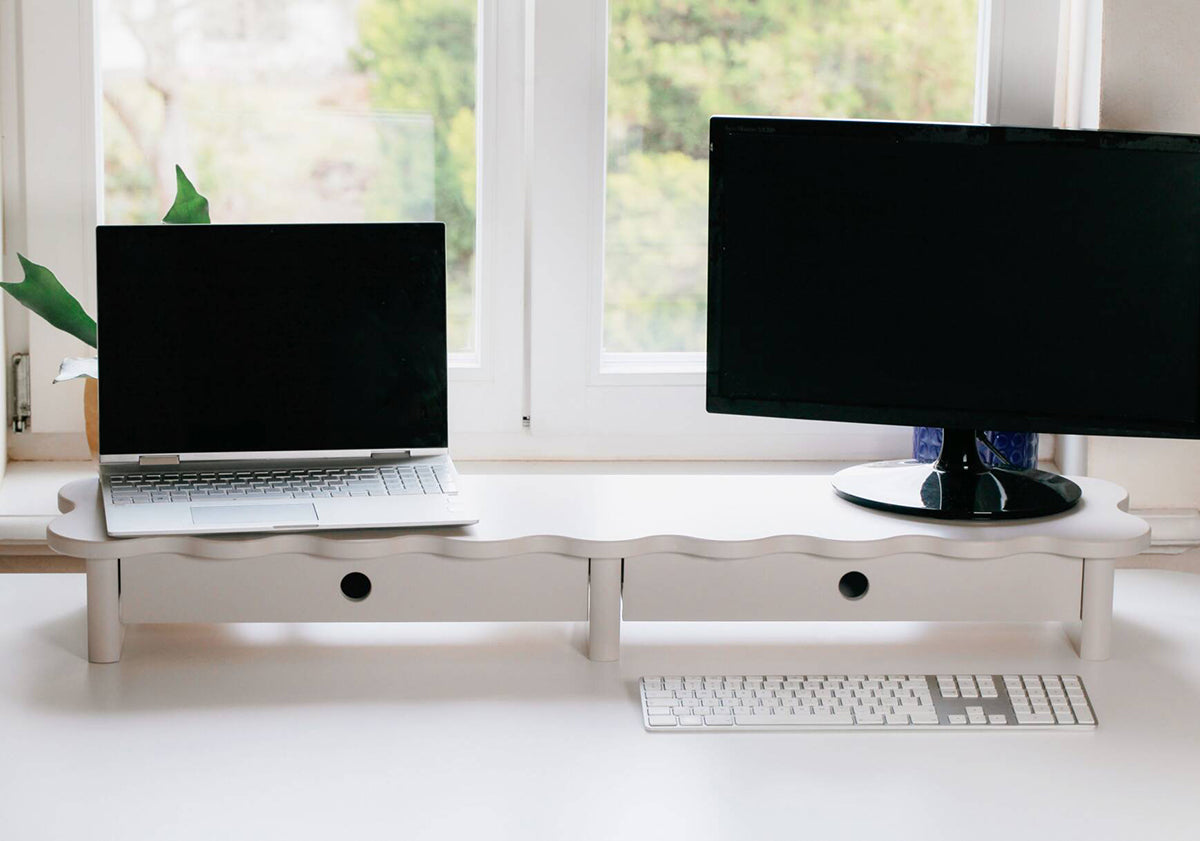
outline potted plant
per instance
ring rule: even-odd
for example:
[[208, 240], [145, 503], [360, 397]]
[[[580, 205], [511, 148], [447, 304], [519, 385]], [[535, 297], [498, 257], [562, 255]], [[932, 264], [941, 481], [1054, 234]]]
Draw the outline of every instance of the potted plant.
[[[24, 273], [20, 282], [0, 282], [1, 287], [20, 303], [55, 327], [76, 337], [92, 348], [97, 348], [97, 326], [95, 320], [87, 314], [76, 298], [65, 289], [51, 270], [29, 260], [19, 252], [17, 256]], [[99, 452], [98, 426], [98, 357], [69, 357], [62, 362], [54, 383], [85, 377], [84, 402], [85, 428], [90, 451], [95, 455]], [[207, 198], [198, 193], [182, 169], [176, 165], [177, 190], [174, 202], [161, 221], [171, 224], [205, 224], [210, 222]]]

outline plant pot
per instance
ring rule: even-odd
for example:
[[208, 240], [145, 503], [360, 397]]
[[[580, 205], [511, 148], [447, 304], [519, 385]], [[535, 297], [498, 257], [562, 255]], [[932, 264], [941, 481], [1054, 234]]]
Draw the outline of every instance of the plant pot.
[[[1020, 432], [988, 431], [983, 434], [992, 445], [1004, 455], [1014, 467], [1022, 469], [1037, 468], [1039, 442], [1037, 433]], [[913, 431], [913, 458], [918, 461], [929, 463], [936, 461], [942, 444], [942, 428], [915, 427]], [[977, 446], [980, 457], [984, 464], [990, 467], [1006, 465], [980, 442]]]
[[83, 404], [85, 425], [85, 432], [89, 450], [93, 459], [97, 459], [99, 454], [99, 427], [98, 404], [98, 380], [91, 378], [84, 378]]

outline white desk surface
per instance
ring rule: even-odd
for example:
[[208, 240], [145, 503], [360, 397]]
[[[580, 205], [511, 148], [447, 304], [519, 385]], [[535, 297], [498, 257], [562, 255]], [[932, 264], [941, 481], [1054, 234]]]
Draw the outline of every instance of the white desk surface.
[[1085, 496], [1074, 509], [1059, 515], [1028, 521], [954, 522], [881, 513], [845, 501], [834, 494], [827, 475], [603, 475], [494, 474], [461, 476], [460, 487], [477, 499], [482, 513], [479, 524], [461, 528], [353, 531], [195, 537], [175, 536], [112, 539], [106, 535], [96, 479], [71, 482], [60, 491], [60, 508], [69, 513], [50, 524], [47, 541], [54, 550], [79, 558], [112, 558], [173, 552], [203, 558], [228, 559], [294, 552], [332, 558], [361, 558], [417, 552], [480, 560], [522, 553], [552, 553], [591, 558], [629, 558], [656, 552], [677, 552], [713, 558], [742, 558], [781, 552], [811, 553], [831, 558], [854, 559], [910, 552], [966, 559], [996, 558], [1030, 551], [1096, 559], [1130, 557], [1149, 547], [1150, 530], [1144, 521], [1123, 511], [1128, 496], [1122, 487], [1099, 479], [1078, 477]]
[[[84, 580], [74, 575], [8, 575], [0, 585], [0, 839], [367, 839], [728, 839], [761, 837], [962, 839], [1065, 838], [1074, 839], [1197, 838], [1200, 801], [1200, 577], [1159, 571], [1117, 571], [1113, 658], [1106, 662], [1079, 662], [1058, 625], [940, 624], [626, 623], [620, 663], [589, 662], [581, 626], [550, 624], [131, 626], [122, 663], [89, 667], [84, 652]], [[1082, 673], [1101, 721], [1095, 733], [947, 733], [649, 734], [642, 731], [634, 681], [643, 673], [956, 672], [960, 671]], [[1147, 684], [1169, 694], [1161, 710], [1146, 708]]]

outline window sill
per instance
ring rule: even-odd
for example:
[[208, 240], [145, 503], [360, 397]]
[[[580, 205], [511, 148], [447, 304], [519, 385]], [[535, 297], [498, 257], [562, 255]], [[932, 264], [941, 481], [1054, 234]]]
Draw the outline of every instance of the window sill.
[[96, 475], [96, 465], [89, 461], [53, 461], [31, 462], [9, 462], [0, 487], [0, 553], [7, 554], [15, 547], [32, 544], [45, 545], [45, 530], [50, 521], [58, 515], [57, 492], [67, 482]]

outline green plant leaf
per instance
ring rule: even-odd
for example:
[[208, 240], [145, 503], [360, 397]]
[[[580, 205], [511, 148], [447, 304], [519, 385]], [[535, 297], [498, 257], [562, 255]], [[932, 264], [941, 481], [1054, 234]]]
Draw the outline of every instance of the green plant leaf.
[[96, 322], [85, 312], [80, 304], [61, 284], [53, 273], [43, 266], [31, 262], [18, 253], [19, 261], [24, 270], [24, 279], [19, 282], [2, 282], [0, 286], [28, 309], [40, 316], [53, 326], [75, 336], [93, 348], [97, 347], [97, 333]]
[[197, 191], [180, 166], [176, 165], [177, 193], [173, 204], [161, 221], [166, 223], [181, 224], [210, 224], [208, 199]]

